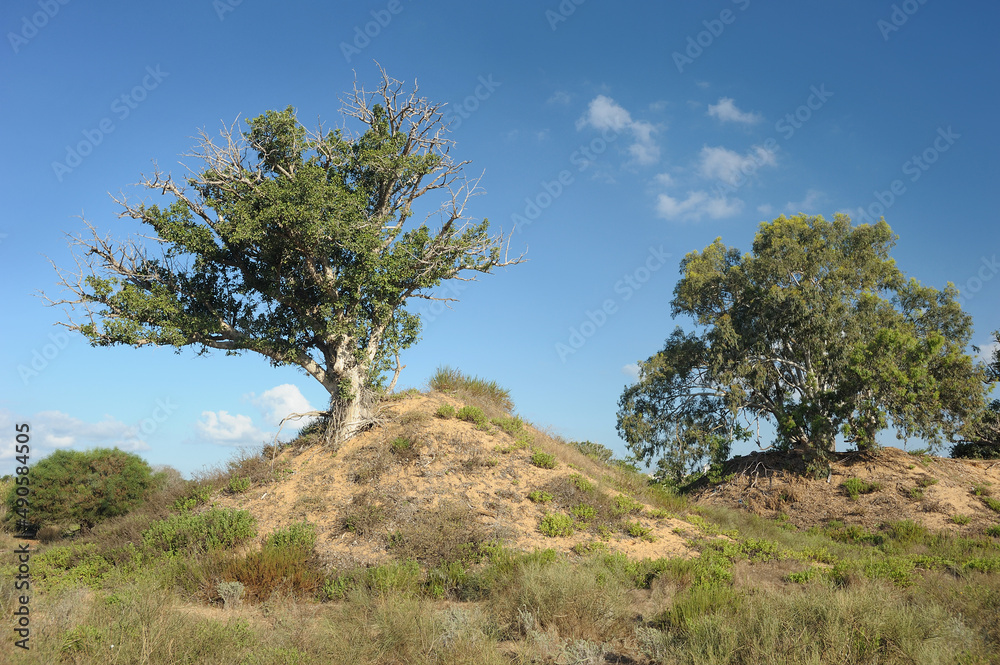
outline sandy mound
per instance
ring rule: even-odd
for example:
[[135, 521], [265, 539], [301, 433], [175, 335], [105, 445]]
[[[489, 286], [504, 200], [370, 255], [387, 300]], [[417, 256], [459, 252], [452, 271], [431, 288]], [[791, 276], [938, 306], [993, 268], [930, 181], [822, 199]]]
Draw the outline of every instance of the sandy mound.
[[[888, 522], [911, 520], [936, 531], [944, 530], [972, 534], [1000, 521], [1000, 515], [986, 504], [990, 496], [1000, 498], [1000, 461], [961, 460], [909, 453], [896, 448], [886, 448], [876, 453], [840, 453], [835, 455], [829, 476], [809, 474], [802, 462], [777, 453], [759, 453], [734, 459], [727, 465], [726, 472], [734, 474], [729, 480], [718, 485], [699, 489], [693, 494], [696, 502], [743, 508], [766, 517], [787, 519], [790, 523], [806, 528], [838, 520], [848, 525], [856, 524], [872, 529]], [[853, 477], [875, 485], [852, 499], [843, 484]]]
[[[485, 432], [473, 423], [434, 415], [440, 405], [464, 406], [460, 400], [437, 392], [413, 396], [388, 404], [387, 423], [347, 442], [335, 453], [316, 444], [299, 450], [287, 448], [275, 458], [280, 480], [239, 494], [220, 493], [212, 499], [217, 506], [246, 509], [257, 518], [261, 538], [290, 523], [306, 520], [317, 526], [319, 555], [332, 566], [372, 565], [394, 558], [411, 557], [431, 564], [461, 553], [464, 543], [498, 539], [511, 548], [528, 551], [545, 547], [568, 553], [575, 545], [599, 542], [632, 558], [690, 555], [691, 551], [679, 531], [696, 531], [691, 525], [643, 501], [625, 474], [595, 461], [527, 424], [517, 436], [493, 424]], [[548, 512], [568, 517], [575, 507], [578, 511], [573, 535], [549, 537], [538, 529]], [[551, 453], [556, 459], [555, 469], [539, 468], [531, 463], [533, 450]], [[551, 494], [549, 502], [536, 503], [526, 497], [534, 491]], [[597, 514], [579, 513], [581, 504], [593, 507]]]

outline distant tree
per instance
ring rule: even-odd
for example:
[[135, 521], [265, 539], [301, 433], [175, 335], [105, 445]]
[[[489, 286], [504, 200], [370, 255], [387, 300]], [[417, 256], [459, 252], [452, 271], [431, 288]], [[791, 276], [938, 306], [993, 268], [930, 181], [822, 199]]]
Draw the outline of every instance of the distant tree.
[[[521, 262], [507, 257], [504, 235], [489, 236], [487, 219], [473, 223], [464, 214], [466, 203], [478, 191], [478, 180], [468, 181], [463, 174], [465, 163], [452, 161], [441, 105], [402, 91], [402, 84], [383, 73], [381, 85], [373, 94], [356, 86], [341, 111], [367, 128], [359, 137], [342, 130], [306, 132], [292, 108], [267, 112], [249, 121], [243, 134], [225, 128], [218, 143], [204, 133], [193, 155], [204, 165], [181, 181], [157, 171], [140, 184], [173, 200], [164, 207], [115, 199], [123, 208], [121, 214], [151, 227], [160, 256], [133, 239], [119, 245], [88, 223], [89, 236], [72, 238], [71, 243], [81, 249], [79, 273], [60, 272], [61, 282], [74, 296], [49, 303], [82, 306], [87, 318], [79, 322], [70, 319], [62, 324], [85, 335], [94, 346], [151, 345], [223, 350], [228, 355], [252, 351], [266, 356], [274, 366], [295, 365], [320, 382], [330, 395], [327, 437], [346, 439], [371, 424], [386, 370], [395, 369], [386, 391], [391, 391], [400, 372], [399, 353], [417, 339], [420, 318], [404, 309], [409, 299], [453, 300], [428, 293], [442, 281]], [[435, 229], [410, 221], [419, 199], [441, 190], [445, 200], [424, 219], [441, 219]]]
[[983, 370], [966, 352], [972, 332], [971, 317], [963, 313], [950, 282], [942, 292], [905, 277], [889, 254], [897, 238], [883, 219], [875, 225], [852, 226], [849, 217], [839, 214], [831, 221], [803, 215], [761, 223], [749, 255], [725, 246], [719, 238], [702, 252], [690, 252], [681, 263], [682, 278], [674, 290], [671, 313], [691, 315], [701, 333], [675, 330], [661, 351], [640, 364], [639, 381], [625, 390], [619, 402], [618, 430], [637, 458], [649, 461], [663, 455], [662, 465], [676, 478], [705, 462], [727, 458], [732, 441], [748, 438], [761, 418], [774, 424], [778, 450], [801, 449], [820, 456], [833, 450], [838, 433], [860, 450], [876, 447], [875, 435], [891, 425], [900, 437], [922, 437], [933, 446], [954, 438], [965, 419], [984, 405]]
[[[102, 520], [125, 514], [141, 505], [155, 488], [159, 479], [141, 457], [116, 449], [96, 449], [88, 451], [58, 450], [31, 465], [28, 474], [30, 492], [26, 520], [35, 531], [45, 526], [79, 524], [85, 529], [90, 529]], [[9, 512], [16, 523], [17, 495], [12, 486], [4, 500]]]
[[[951, 450], [952, 457], [987, 459], [1000, 458], [1000, 399], [994, 399], [984, 408], [966, 420], [966, 425], [962, 431], [962, 438]], [[993, 331], [995, 343], [992, 357], [987, 366], [986, 384], [989, 389], [1000, 380], [1000, 331]]]

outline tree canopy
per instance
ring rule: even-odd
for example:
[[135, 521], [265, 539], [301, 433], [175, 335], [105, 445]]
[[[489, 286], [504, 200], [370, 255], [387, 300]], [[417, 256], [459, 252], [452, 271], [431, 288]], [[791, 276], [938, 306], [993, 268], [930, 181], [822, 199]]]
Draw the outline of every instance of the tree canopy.
[[[72, 237], [71, 243], [83, 251], [77, 258], [79, 273], [60, 271], [61, 282], [74, 296], [49, 303], [83, 307], [85, 319], [62, 324], [85, 335], [94, 346], [153, 345], [264, 354], [273, 365], [295, 365], [321, 383], [331, 396], [330, 429], [339, 439], [348, 437], [372, 422], [374, 405], [389, 370], [394, 369], [390, 392], [400, 371], [399, 352], [417, 340], [420, 318], [404, 308], [410, 298], [453, 300], [432, 296], [429, 290], [446, 280], [521, 262], [521, 257], [507, 258], [504, 234], [490, 236], [488, 220], [474, 221], [463, 214], [479, 183], [464, 176], [465, 163], [452, 160], [441, 106], [409, 92], [383, 72], [381, 85], [374, 93], [356, 87], [344, 100], [344, 120], [360, 121], [365, 130], [355, 137], [346, 129], [306, 131], [292, 107], [254, 117], [241, 133], [231, 126], [216, 140], [203, 133], [193, 154], [203, 165], [180, 181], [158, 170], [140, 184], [173, 200], [163, 206], [115, 198], [122, 208], [120, 216], [135, 219], [153, 230], [152, 245], [133, 239], [118, 244], [88, 223], [89, 236]], [[410, 220], [419, 198], [444, 193], [443, 202], [420, 223]]]
[[686, 254], [671, 303], [673, 314], [693, 317], [697, 332], [676, 329], [659, 352], [639, 364], [639, 381], [626, 388], [619, 401], [618, 430], [638, 459], [650, 461], [661, 455], [664, 469], [676, 478], [707, 460], [727, 459], [733, 441], [750, 438], [764, 420], [774, 425], [778, 449], [797, 448], [821, 455], [834, 450], [837, 435], [860, 450], [876, 447], [876, 433], [891, 427], [900, 438], [920, 437], [933, 446], [954, 438], [967, 418], [983, 409], [985, 370], [966, 353], [972, 334], [972, 318], [961, 310], [953, 284], [939, 291], [903, 274], [889, 254], [897, 239], [886, 222], [853, 226], [849, 217], [838, 213], [832, 221], [803, 215], [761, 223], [749, 255], [723, 244], [721, 237], [700, 252]]

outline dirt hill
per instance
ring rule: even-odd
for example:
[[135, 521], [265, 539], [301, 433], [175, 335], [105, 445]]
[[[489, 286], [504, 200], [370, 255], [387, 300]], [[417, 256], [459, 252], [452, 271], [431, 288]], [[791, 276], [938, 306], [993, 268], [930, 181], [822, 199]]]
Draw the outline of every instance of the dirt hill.
[[779, 453], [759, 453], [731, 460], [726, 468], [727, 479], [720, 484], [700, 488], [692, 495], [695, 503], [742, 508], [766, 517], [785, 520], [801, 528], [826, 525], [833, 521], [873, 529], [888, 522], [911, 520], [935, 531], [950, 531], [965, 534], [981, 534], [984, 528], [997, 523], [1000, 501], [990, 496], [1000, 497], [1000, 461], [961, 460], [911, 453], [890, 446], [875, 453], [836, 453], [828, 472], [810, 472], [802, 461]]
[[573, 447], [495, 408], [491, 420], [476, 422], [435, 415], [443, 405], [458, 411], [468, 403], [460, 397], [435, 392], [408, 395], [387, 405], [385, 424], [350, 440], [334, 453], [320, 444], [287, 446], [274, 460], [282, 480], [238, 494], [223, 492], [214, 497], [216, 505], [246, 509], [257, 518], [261, 538], [292, 522], [307, 520], [318, 527], [317, 552], [335, 567], [378, 564], [389, 558], [414, 558], [430, 564], [451, 559], [463, 548], [497, 539], [510, 547], [528, 551], [541, 548], [580, 552], [597, 541], [632, 558], [690, 555], [683, 533], [694, 528], [667, 511], [669, 497], [652, 495], [640, 475], [620, 471], [587, 457]]

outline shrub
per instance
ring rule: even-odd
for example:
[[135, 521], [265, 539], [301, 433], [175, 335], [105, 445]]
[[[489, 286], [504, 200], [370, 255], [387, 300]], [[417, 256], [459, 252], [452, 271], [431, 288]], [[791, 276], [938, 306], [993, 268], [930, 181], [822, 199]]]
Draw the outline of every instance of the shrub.
[[[27, 519], [33, 530], [49, 525], [62, 525], [79, 524], [87, 530], [103, 520], [125, 514], [141, 505], [155, 489], [158, 480], [142, 457], [116, 449], [101, 448], [87, 451], [59, 450], [33, 464], [27, 473], [31, 494]], [[4, 501], [12, 517], [16, 517], [19, 507], [15, 484], [11, 486]]]
[[643, 504], [624, 494], [620, 494], [615, 497], [614, 501], [613, 514], [617, 517], [623, 516], [629, 514], [634, 514], [641, 513], [644, 508]]
[[476, 377], [471, 377], [447, 366], [443, 366], [438, 368], [427, 384], [433, 390], [449, 393], [455, 393], [470, 400], [479, 402], [485, 407], [490, 407], [505, 412], [511, 411], [514, 407], [508, 390], [501, 387], [495, 382]]
[[229, 509], [213, 509], [197, 515], [187, 512], [155, 522], [142, 534], [143, 544], [148, 548], [165, 552], [184, 553], [234, 547], [256, 537], [256, 519], [246, 511]]
[[597, 510], [592, 506], [585, 504], [580, 504], [573, 507], [570, 511], [573, 516], [578, 520], [584, 522], [592, 520], [597, 517]]
[[996, 512], [1000, 512], [1000, 500], [998, 500], [988, 496], [982, 496], [982, 500], [987, 507]]
[[493, 418], [489, 421], [511, 436], [515, 436], [524, 429], [524, 423], [520, 417], [516, 416], [511, 416], [509, 417], [501, 417]]
[[280, 549], [294, 549], [302, 552], [309, 553], [314, 549], [317, 537], [315, 524], [303, 521], [278, 530], [269, 535], [265, 543], [265, 547]]
[[602, 463], [609, 463], [614, 454], [612, 450], [601, 444], [588, 441], [575, 441], [570, 443], [575, 448], [588, 457]]
[[645, 538], [650, 536], [651, 532], [651, 528], [643, 526], [640, 522], [636, 521], [637, 522], [626, 522], [624, 530], [629, 536], [640, 538]]
[[343, 519], [344, 528], [363, 537], [369, 537], [375, 534], [376, 530], [386, 521], [385, 508], [374, 501], [372, 496], [368, 492], [355, 496], [345, 511]]
[[228, 485], [228, 489], [231, 494], [238, 494], [246, 492], [249, 488], [251, 483], [249, 478], [235, 476], [230, 478]]
[[882, 488], [877, 482], [872, 482], [857, 478], [848, 478], [841, 485], [845, 490], [852, 500], [857, 500], [860, 494], [865, 494], [874, 492]]
[[549, 493], [544, 491], [537, 490], [530, 492], [526, 497], [531, 501], [535, 503], [547, 503], [553, 500], [553, 495]]
[[493, 536], [489, 528], [481, 524], [472, 510], [466, 505], [455, 502], [445, 502], [431, 509], [422, 509], [409, 519], [404, 520], [392, 537], [392, 550], [396, 557], [424, 562], [434, 566], [473, 557]]
[[554, 455], [540, 451], [536, 451], [531, 458], [531, 464], [537, 467], [547, 469], [554, 469], [556, 466], [556, 460]]
[[950, 518], [953, 523], [959, 525], [967, 525], [971, 520], [970, 516], [960, 514], [956, 514]]
[[231, 582], [220, 582], [217, 586], [217, 591], [224, 601], [224, 608], [228, 610], [233, 608], [239, 605], [245, 593], [245, 588], [242, 583], [230, 581]]
[[447, 404], [442, 404], [437, 410], [435, 415], [441, 418], [445, 419], [449, 419], [455, 417], [456, 411], [453, 405]]
[[573, 519], [566, 515], [555, 513], [549, 513], [543, 517], [539, 525], [539, 531], [544, 535], [550, 537], [569, 536], [573, 535], [575, 529]]
[[393, 439], [390, 445], [393, 452], [397, 454], [405, 453], [413, 448], [413, 443], [408, 438], [400, 436]]
[[994, 525], [989, 527], [985, 530], [985, 534], [989, 536], [996, 537], [1000, 537], [1000, 524]]
[[568, 482], [581, 491], [586, 492], [590, 492], [594, 490], [595, 486], [591, 481], [579, 474], [573, 474], [568, 477]]
[[251, 552], [242, 557], [228, 560], [223, 566], [222, 576], [236, 581], [244, 585], [248, 599], [258, 601], [266, 600], [275, 592], [284, 592], [302, 596], [314, 596], [323, 583], [323, 575], [309, 562], [307, 553], [297, 548], [265, 547], [258, 551]]
[[456, 417], [461, 420], [474, 423], [478, 429], [485, 430], [489, 428], [489, 424], [485, 414], [480, 408], [473, 406], [464, 406], [457, 412]]

